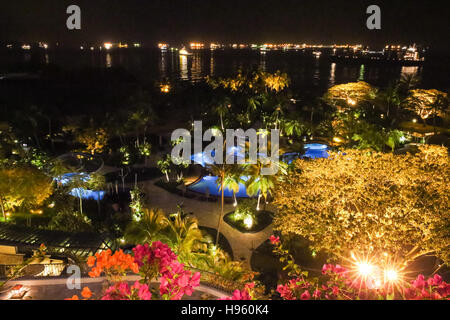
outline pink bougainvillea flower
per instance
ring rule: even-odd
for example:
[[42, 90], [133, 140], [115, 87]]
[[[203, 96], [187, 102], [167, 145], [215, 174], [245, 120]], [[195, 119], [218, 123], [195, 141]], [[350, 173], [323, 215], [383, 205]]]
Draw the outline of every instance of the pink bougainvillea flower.
[[310, 292], [306, 290], [301, 294], [300, 299], [303, 300], [309, 300], [311, 297], [310, 293], [308, 293]]
[[274, 244], [274, 245], [279, 243], [280, 242], [280, 238], [278, 237], [273, 236], [275, 235], [271, 235], [270, 238], [269, 237], [271, 243]]

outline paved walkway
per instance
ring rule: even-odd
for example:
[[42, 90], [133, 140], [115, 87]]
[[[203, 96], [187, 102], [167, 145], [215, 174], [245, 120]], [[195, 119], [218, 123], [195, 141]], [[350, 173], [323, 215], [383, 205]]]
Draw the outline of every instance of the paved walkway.
[[[220, 201], [214, 202], [206, 202], [194, 199], [188, 199], [178, 195], [171, 193], [153, 184], [157, 180], [142, 181], [139, 185], [147, 195], [148, 199], [148, 204], [150, 208], [160, 208], [166, 213], [172, 213], [177, 211], [177, 205], [182, 204], [184, 212], [188, 213], [193, 212], [195, 217], [199, 220], [199, 225], [212, 228], [217, 229], [218, 221], [221, 209]], [[226, 223], [222, 221], [220, 232], [224, 235], [229, 242], [231, 246], [235, 260], [242, 260], [250, 268], [250, 260], [253, 250], [257, 248], [260, 244], [269, 238], [272, 233], [272, 225], [266, 227], [263, 231], [256, 233], [242, 233], [231, 227]], [[234, 206], [225, 204], [224, 209], [224, 214], [234, 210]], [[274, 212], [274, 209], [269, 207], [268, 209]]]
[[[81, 298], [81, 289], [69, 289], [67, 285], [69, 283], [73, 284], [72, 279], [64, 277], [57, 277], [59, 278], [37, 279], [18, 279], [8, 282], [7, 286], [0, 293], [0, 300], [6, 300], [11, 298], [11, 294], [10, 289], [16, 285], [22, 285], [26, 293], [22, 300], [60, 300], [77, 295]], [[229, 294], [220, 290], [211, 287], [203, 284], [200, 284], [195, 290], [192, 296], [185, 296], [182, 300], [202, 300], [206, 298], [213, 300], [227, 296]], [[88, 286], [92, 291], [97, 298], [103, 290], [106, 278], [104, 277], [91, 278], [87, 277], [83, 277], [79, 279], [80, 281], [80, 287]], [[130, 285], [142, 278], [137, 275], [129, 275], [123, 278], [130, 283]], [[155, 281], [152, 281], [152, 287], [157, 288], [159, 282]], [[203, 297], [206, 293], [207, 297]]]

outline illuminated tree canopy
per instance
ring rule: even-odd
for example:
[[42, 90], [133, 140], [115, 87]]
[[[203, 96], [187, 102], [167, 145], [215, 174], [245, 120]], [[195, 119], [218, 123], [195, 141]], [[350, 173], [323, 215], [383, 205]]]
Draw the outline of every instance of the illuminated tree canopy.
[[250, 75], [247, 75], [243, 73], [239, 73], [236, 77], [230, 78], [223, 78], [215, 79], [209, 78], [208, 81], [209, 85], [214, 88], [221, 87], [228, 89], [232, 91], [253, 91], [256, 93], [268, 90], [272, 90], [278, 92], [283, 90], [288, 87], [289, 83], [289, 79], [286, 73], [277, 72], [272, 74], [265, 72], [256, 72]]
[[377, 92], [376, 88], [373, 87], [367, 83], [362, 81], [358, 81], [344, 84], [336, 85], [330, 88], [324, 96], [325, 101], [339, 109], [345, 109], [353, 107], [358, 105], [359, 103], [369, 101], [375, 98]]
[[32, 167], [21, 167], [17, 166], [13, 168], [0, 168], [0, 204], [4, 215], [6, 211], [12, 210], [23, 205], [31, 207], [41, 205], [52, 193], [52, 182], [50, 178], [40, 171]]
[[445, 147], [433, 146], [420, 146], [418, 154], [397, 155], [387, 153], [347, 150], [339, 153], [331, 151], [329, 159], [297, 160], [290, 175], [285, 176], [275, 189], [275, 204], [279, 207], [274, 222], [274, 228], [285, 234], [297, 234], [310, 240], [312, 249], [323, 250], [335, 256], [347, 256], [350, 250], [378, 255], [388, 253], [406, 261], [411, 261], [425, 254], [434, 254], [448, 264], [450, 260], [450, 175], [449, 156]]
[[95, 129], [87, 129], [77, 136], [77, 141], [85, 145], [85, 151], [93, 155], [98, 153], [102, 153], [108, 142], [108, 136], [106, 132], [103, 128]]
[[441, 116], [448, 110], [449, 104], [448, 95], [441, 91], [434, 89], [416, 89], [409, 91], [409, 95], [406, 100], [405, 104], [406, 108], [414, 112], [423, 119], [426, 119], [434, 115]]

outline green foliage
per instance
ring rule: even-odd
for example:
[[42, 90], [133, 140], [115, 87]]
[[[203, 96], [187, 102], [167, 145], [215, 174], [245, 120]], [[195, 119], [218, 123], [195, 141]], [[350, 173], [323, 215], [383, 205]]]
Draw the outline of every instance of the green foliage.
[[131, 200], [130, 205], [133, 215], [133, 220], [137, 222], [141, 220], [144, 213], [144, 197], [145, 195], [137, 185], [130, 191]]
[[419, 146], [420, 153], [415, 154], [397, 155], [390, 153], [379, 153], [346, 149], [339, 153], [331, 152], [329, 159], [317, 159], [313, 161], [297, 160], [293, 171], [280, 182], [275, 190], [275, 203], [279, 208], [274, 220], [274, 228], [285, 234], [296, 234], [310, 241], [312, 249], [318, 252], [324, 250], [331, 255], [345, 256], [352, 250], [360, 254], [381, 255], [385, 252], [401, 261], [410, 261], [427, 254], [433, 254], [449, 264], [450, 258], [449, 216], [450, 192], [449, 187], [450, 167], [447, 147], [425, 146]]
[[90, 219], [86, 216], [77, 211], [70, 209], [64, 209], [56, 214], [51, 220], [48, 225], [49, 229], [54, 230], [58, 230], [70, 232], [92, 232], [93, 230], [92, 224]]
[[53, 192], [52, 181], [47, 175], [35, 168], [30, 166], [17, 166], [13, 167], [6, 167], [0, 168], [0, 203], [4, 218], [6, 215], [6, 211], [13, 210], [21, 206], [27, 208], [33, 208], [42, 204]]
[[142, 218], [139, 222], [135, 221], [131, 222], [126, 229], [125, 234], [125, 239], [131, 243], [150, 243], [158, 240], [168, 244], [179, 257], [180, 261], [191, 267], [214, 273], [231, 280], [239, 280], [248, 275], [248, 271], [243, 267], [242, 263], [236, 261], [232, 261], [228, 255], [221, 249], [213, 244], [213, 240], [210, 235], [201, 231], [198, 227], [198, 223], [196, 218], [184, 216], [182, 212], [171, 215], [171, 217], [166, 217], [163, 211], [158, 209], [144, 209], [144, 214]]
[[170, 180], [169, 175], [171, 171], [172, 163], [172, 162], [171, 158], [169, 154], [167, 154], [166, 157], [158, 161], [157, 164], [158, 169], [160, 169], [163, 174], [165, 174], [168, 183]]

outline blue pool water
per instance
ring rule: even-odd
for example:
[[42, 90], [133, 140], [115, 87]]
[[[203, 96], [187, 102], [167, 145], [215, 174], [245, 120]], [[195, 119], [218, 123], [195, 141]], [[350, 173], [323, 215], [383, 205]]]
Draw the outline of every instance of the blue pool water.
[[[221, 196], [220, 188], [217, 184], [217, 176], [204, 176], [201, 180], [192, 185], [187, 188], [192, 191], [198, 192], [206, 195], [209, 191], [209, 195], [216, 196]], [[239, 191], [235, 196], [239, 198], [243, 198], [248, 197], [245, 185], [239, 182]], [[225, 188], [224, 191], [224, 197], [233, 197], [233, 191]], [[242, 177], [243, 181], [247, 180], [247, 177]]]
[[[68, 193], [71, 195], [76, 197], [80, 197], [85, 200], [102, 200], [105, 195], [105, 191], [99, 190], [90, 190], [83, 188], [74, 188]], [[85, 173], [67, 173], [58, 178], [55, 178], [55, 180], [63, 185], [70, 183], [71, 179], [76, 176], [80, 176], [82, 180], [86, 182], [90, 179], [89, 174]]]
[[[305, 144], [305, 152], [302, 156], [300, 153], [286, 153], [281, 156], [281, 160], [289, 164], [295, 159], [307, 157], [312, 159], [321, 158], [328, 158], [327, 150], [329, 149], [327, 145], [315, 143]], [[187, 187], [187, 189], [193, 191], [214, 196], [220, 196], [221, 194], [217, 185], [217, 176], [205, 176], [197, 182]], [[203, 153], [193, 154], [191, 158], [194, 162], [203, 166], [207, 164], [213, 164], [212, 158], [204, 155]], [[236, 195], [236, 197], [243, 198], [248, 198], [245, 185], [241, 183], [239, 185], [239, 191]], [[233, 195], [232, 190], [224, 189], [224, 197], [232, 197]], [[229, 153], [232, 152], [239, 158], [238, 148], [233, 150], [229, 149]], [[248, 178], [246, 177], [241, 177], [245, 182]], [[214, 156], [213, 152], [211, 156]]]
[[292, 153], [286, 153], [281, 156], [281, 160], [289, 164], [291, 164], [295, 159], [302, 158], [309, 158], [313, 159], [322, 158], [328, 158], [329, 154], [328, 156], [327, 150], [329, 150], [328, 146], [324, 144], [315, 143], [312, 143], [304, 145], [305, 152], [302, 156], [301, 154], [296, 152]]

